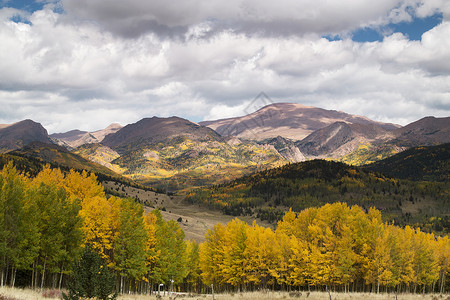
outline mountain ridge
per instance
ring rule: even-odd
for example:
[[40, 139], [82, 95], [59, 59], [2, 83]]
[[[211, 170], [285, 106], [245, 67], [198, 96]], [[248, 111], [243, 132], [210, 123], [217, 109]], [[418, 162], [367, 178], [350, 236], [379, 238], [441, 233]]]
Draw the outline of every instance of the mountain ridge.
[[222, 135], [232, 135], [238, 137], [259, 140], [274, 138], [278, 136], [295, 140], [301, 140], [313, 132], [338, 121], [349, 123], [369, 124], [374, 123], [387, 130], [393, 130], [401, 126], [393, 124], [373, 121], [366, 117], [354, 115], [339, 111], [333, 110], [328, 110], [316, 107], [293, 103], [274, 103], [266, 106], [254, 112], [244, 116], [217, 120], [199, 122], [200, 125], [207, 126], [215, 130]]
[[50, 138], [57, 144], [65, 147], [74, 149], [75, 148], [87, 144], [98, 143], [102, 142], [104, 138], [108, 135], [116, 132], [123, 127], [117, 123], [113, 123], [104, 129], [99, 130], [91, 132], [86, 131], [82, 131], [77, 129], [62, 133], [55, 133], [50, 135]]
[[[30, 120], [22, 121], [39, 129], [42, 134], [45, 143], [56, 143], [90, 161], [98, 163], [115, 172], [146, 183], [185, 188], [218, 183], [263, 169], [285, 164], [320, 158], [337, 160], [354, 165], [361, 165], [386, 158], [411, 147], [450, 142], [450, 118], [425, 117], [400, 128], [392, 124], [376, 122], [364, 117], [297, 104], [279, 103], [266, 106], [255, 112], [246, 116], [247, 120], [259, 121], [262, 126], [262, 130], [273, 127], [269, 134], [284, 134], [272, 138], [262, 139], [267, 132], [256, 139], [248, 139], [237, 136], [224, 136], [210, 128], [176, 116], [165, 118], [158, 117], [144, 118], [124, 127], [114, 123], [102, 130], [91, 132], [77, 130], [49, 135], [41, 125]], [[310, 126], [322, 127], [312, 132], [301, 140], [290, 139], [285, 133], [288, 125], [295, 129], [304, 130]], [[5, 151], [17, 149], [27, 144], [16, 134], [18, 140], [10, 139]], [[12, 125], [0, 126], [0, 135], [11, 131]], [[259, 135], [255, 128], [244, 127], [245, 123], [235, 128], [249, 129], [252, 135]], [[301, 125], [301, 119], [309, 118], [309, 123]], [[27, 133], [24, 125], [19, 133]], [[0, 143], [7, 143], [8, 139], [0, 139]], [[299, 112], [304, 112], [300, 119]]]
[[15, 150], [27, 145], [32, 142], [37, 141], [45, 143], [50, 144], [52, 143], [47, 131], [41, 124], [28, 119], [11, 124], [4, 124], [0, 129], [0, 153], [7, 152], [13, 150]]

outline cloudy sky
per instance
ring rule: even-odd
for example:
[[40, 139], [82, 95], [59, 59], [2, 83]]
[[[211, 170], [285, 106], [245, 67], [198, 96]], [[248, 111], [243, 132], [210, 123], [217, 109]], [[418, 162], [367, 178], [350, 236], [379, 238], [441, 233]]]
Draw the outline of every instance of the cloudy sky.
[[50, 133], [67, 131], [73, 129], [98, 130], [114, 122], [126, 124], [135, 122], [144, 117], [175, 115], [197, 121], [241, 115], [260, 92], [265, 92], [273, 102], [293, 102], [367, 116], [378, 121], [393, 122], [403, 125], [429, 115], [445, 117], [450, 115], [450, 1], [442, 0], [169, 0], [0, 0], [0, 124], [29, 119], [42, 123]]

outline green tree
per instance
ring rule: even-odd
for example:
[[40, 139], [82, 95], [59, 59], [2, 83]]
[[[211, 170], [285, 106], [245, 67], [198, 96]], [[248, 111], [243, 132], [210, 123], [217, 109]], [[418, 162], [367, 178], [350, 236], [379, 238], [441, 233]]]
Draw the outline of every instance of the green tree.
[[116, 239], [114, 251], [115, 267], [121, 277], [121, 287], [120, 291], [123, 292], [123, 280], [127, 277], [130, 279], [139, 281], [146, 273], [146, 264], [145, 260], [146, 256], [146, 251], [147, 234], [145, 229], [143, 216], [144, 214], [142, 205], [136, 203], [130, 199], [122, 199], [120, 206], [120, 222], [119, 233]]
[[[78, 215], [78, 211], [80, 210], [80, 206], [76, 201], [70, 202], [66, 195], [65, 191], [54, 185], [49, 186], [43, 183], [31, 192], [37, 209], [36, 214], [38, 217], [38, 225], [40, 237], [39, 242], [39, 255], [37, 264], [41, 272], [41, 288], [44, 288], [45, 277], [47, 270], [51, 273], [63, 273], [64, 264], [68, 269], [71, 261], [76, 255], [76, 253], [82, 242], [81, 224], [81, 219]], [[54, 284], [57, 281], [53, 280]]]
[[188, 241], [186, 245], [186, 276], [185, 281], [187, 284], [189, 291], [200, 292], [201, 282], [201, 276], [200, 278], [201, 272], [199, 266], [199, 246], [198, 242], [194, 241]]
[[0, 175], [0, 250], [1, 284], [2, 285], [6, 284], [8, 273], [12, 275], [9, 276], [11, 285], [14, 285], [16, 271], [21, 262], [21, 258], [20, 245], [22, 239], [26, 233], [24, 223], [23, 209], [25, 202], [25, 186], [14, 166], [10, 163], [4, 167]]
[[71, 280], [68, 285], [68, 294], [63, 293], [63, 298], [66, 300], [77, 300], [81, 298], [96, 298], [102, 300], [111, 300], [117, 298], [117, 292], [115, 292], [115, 276], [107, 266], [105, 261], [101, 258], [97, 252], [93, 250], [90, 246], [86, 246], [82, 252], [80, 260], [75, 263], [73, 267], [73, 275]]
[[157, 283], [159, 282], [168, 285], [172, 279], [176, 285], [181, 283], [187, 274], [186, 259], [186, 245], [184, 232], [176, 221], [171, 220], [167, 222], [163, 220], [161, 213], [157, 209], [150, 212], [156, 216], [156, 232], [155, 230], [156, 240], [155, 251], [157, 254], [157, 259], [151, 267], [151, 278]]

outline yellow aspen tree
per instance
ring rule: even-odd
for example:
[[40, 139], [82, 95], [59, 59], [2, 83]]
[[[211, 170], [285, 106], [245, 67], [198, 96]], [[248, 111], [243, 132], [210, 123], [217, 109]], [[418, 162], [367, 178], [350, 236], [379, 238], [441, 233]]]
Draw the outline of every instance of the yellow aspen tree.
[[391, 250], [391, 257], [393, 264], [392, 270], [393, 276], [393, 283], [400, 288], [400, 284], [404, 284], [406, 288], [409, 288], [410, 283], [415, 281], [415, 275], [413, 266], [414, 262], [414, 251], [412, 241], [414, 233], [414, 230], [407, 226], [403, 229], [397, 227], [390, 224], [387, 228], [390, 230], [390, 238], [389, 243]]
[[51, 168], [50, 165], [46, 164], [43, 168], [32, 181], [32, 185], [37, 186], [38, 186], [42, 183], [49, 185], [55, 185], [56, 187], [65, 189], [65, 183], [64, 185], [65, 177], [64, 175], [59, 168]]
[[83, 219], [83, 229], [85, 236], [85, 244], [90, 244], [94, 250], [98, 252], [101, 257], [107, 261], [109, 267], [114, 267], [113, 251], [115, 246], [114, 244], [119, 232], [119, 220], [120, 200], [114, 197], [112, 197], [107, 200], [105, 197], [98, 196], [90, 198], [90, 201], [86, 201], [82, 202], [82, 207], [80, 214]]
[[373, 240], [372, 251], [368, 255], [368, 259], [366, 265], [365, 264], [366, 271], [364, 279], [367, 284], [373, 284], [376, 288], [378, 294], [380, 290], [380, 286], [390, 286], [394, 284], [393, 278], [393, 274], [391, 270], [393, 264], [391, 258], [389, 241], [390, 237], [390, 231], [385, 229], [385, 225], [381, 224], [376, 224], [375, 230], [373, 236]]
[[245, 273], [244, 267], [246, 258], [244, 255], [246, 236], [246, 224], [237, 218], [227, 223], [226, 229], [224, 251], [225, 255], [222, 267], [222, 272], [225, 282], [240, 289], [244, 283]]
[[292, 286], [292, 280], [293, 280], [291, 275], [294, 271], [293, 272], [291, 261], [290, 261], [292, 254], [291, 240], [293, 236], [288, 235], [277, 228], [275, 232], [275, 237], [276, 241], [275, 247], [277, 248], [274, 249], [276, 254], [275, 259], [275, 263], [276, 267], [271, 273], [274, 278], [279, 285], [285, 285]]
[[415, 286], [422, 285], [424, 293], [427, 285], [432, 286], [439, 278], [439, 263], [438, 253], [434, 250], [436, 250], [436, 242], [435, 238], [433, 234], [426, 234], [419, 229], [421, 228], [417, 228], [413, 240], [415, 252], [414, 266], [415, 276]]
[[305, 242], [299, 239], [294, 236], [292, 236], [289, 241], [289, 246], [291, 251], [289, 259], [289, 281], [290, 285], [295, 286], [302, 286], [307, 282], [308, 278], [308, 274], [307, 270], [309, 262], [309, 254], [308, 249]]
[[296, 221], [297, 217], [295, 212], [293, 212], [291, 208], [289, 211], [285, 213], [281, 221], [278, 222], [277, 231], [281, 233], [281, 232], [287, 235], [295, 235], [297, 231], [297, 226]]
[[73, 170], [71, 170], [65, 177], [64, 183], [64, 187], [70, 198], [73, 199], [77, 198], [81, 200], [82, 204], [90, 199], [97, 197], [105, 197], [104, 189], [98, 181], [94, 173], [88, 174], [85, 170], [80, 173]]
[[221, 267], [224, 265], [225, 255], [224, 250], [226, 230], [224, 225], [220, 224], [215, 225], [212, 230], [208, 230], [205, 236], [205, 241], [200, 245], [199, 258], [199, 265], [202, 272], [201, 276], [204, 283], [208, 285], [212, 284], [216, 285], [225, 282]]
[[257, 225], [255, 221], [254, 221], [251, 227], [247, 225], [247, 237], [245, 243], [244, 257], [246, 258], [244, 262], [245, 277], [244, 281], [253, 285], [262, 285], [263, 288], [275, 283], [273, 276], [276, 269], [277, 244], [273, 232], [270, 228], [265, 228]]
[[325, 224], [313, 224], [308, 226], [308, 232], [309, 236], [315, 236], [312, 240], [308, 242], [309, 264], [308, 263], [307, 275], [310, 280], [311, 285], [315, 286], [320, 285], [324, 285], [328, 283], [331, 266], [329, 264], [329, 257], [327, 260], [327, 250], [324, 244], [325, 238], [325, 233], [327, 229]]
[[440, 270], [439, 275], [439, 290], [441, 294], [445, 293], [446, 281], [449, 275], [450, 269], [450, 240], [448, 235], [437, 239], [436, 251], [438, 256], [439, 270]]
[[335, 263], [336, 267], [336, 272], [335, 279], [337, 284], [343, 284], [347, 292], [349, 289], [349, 285], [355, 280], [356, 276], [356, 267], [357, 256], [354, 251], [355, 243], [351, 228], [346, 224], [339, 224], [339, 235], [337, 239], [337, 243], [335, 251], [335, 255], [336, 259]]
[[[157, 219], [155, 215], [149, 212], [144, 215], [144, 227], [147, 235], [147, 239], [145, 243], [145, 247], [146, 257], [145, 259], [147, 268], [149, 271], [155, 264], [158, 259], [159, 253], [156, 249], [156, 221]], [[147, 281], [150, 282], [151, 280], [151, 275], [148, 271], [147, 277]]]

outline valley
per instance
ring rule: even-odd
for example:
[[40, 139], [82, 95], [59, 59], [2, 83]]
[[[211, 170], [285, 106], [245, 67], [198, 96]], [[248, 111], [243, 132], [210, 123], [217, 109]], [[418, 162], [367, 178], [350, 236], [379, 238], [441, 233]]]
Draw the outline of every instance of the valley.
[[[299, 212], [303, 208], [341, 201], [360, 205], [366, 209], [373, 206], [382, 211], [386, 221], [394, 221], [398, 224], [414, 224], [426, 226], [431, 231], [448, 223], [448, 211], [438, 209], [440, 205], [448, 205], [448, 146], [440, 146], [450, 142], [450, 118], [427, 117], [402, 127], [395, 124], [376, 122], [364, 117], [292, 103], [275, 103], [242, 117], [196, 123], [178, 117], [162, 118], [156, 117], [146, 118], [124, 126], [115, 123], [104, 129], [91, 132], [77, 130], [49, 135], [41, 125], [30, 120], [2, 126], [0, 130], [0, 143], [5, 155], [13, 155], [15, 161], [30, 159], [36, 164], [48, 163], [67, 169], [86, 170], [97, 174], [108, 194], [132, 198], [145, 205], [147, 210], [159, 209], [167, 220], [180, 220], [187, 236], [200, 241], [204, 239], [204, 233], [218, 222], [225, 223], [237, 215], [249, 224], [254, 220], [265, 226], [273, 226], [290, 207]], [[287, 169], [301, 180], [290, 187], [279, 185]], [[324, 167], [338, 170], [331, 180], [320, 177]], [[314, 176], [300, 177], [309, 164]], [[431, 180], [425, 187], [407, 180]], [[416, 146], [425, 147], [421, 156], [415, 157], [419, 150], [414, 150]], [[321, 163], [322, 159], [348, 164]], [[402, 171], [405, 165], [417, 168]], [[400, 188], [397, 178], [405, 180]], [[360, 170], [346, 165], [364, 167]], [[376, 175], [369, 170], [384, 174]], [[406, 179], [402, 174], [411, 174]]]
[[[101, 183], [107, 194], [119, 196], [126, 198], [129, 197], [134, 199], [143, 204], [146, 212], [156, 209], [160, 211], [165, 220], [172, 220], [178, 222], [185, 233], [186, 239], [201, 242], [205, 241], [205, 234], [208, 230], [212, 230], [217, 223], [225, 224], [231, 221], [235, 217], [230, 215], [226, 215], [217, 210], [212, 210], [204, 206], [195, 204], [189, 204], [184, 201], [185, 195], [169, 195], [152, 191], [148, 191], [113, 181], [106, 181]], [[245, 216], [240, 218], [250, 225], [255, 221], [262, 226], [274, 228], [274, 225], [251, 216]]]

